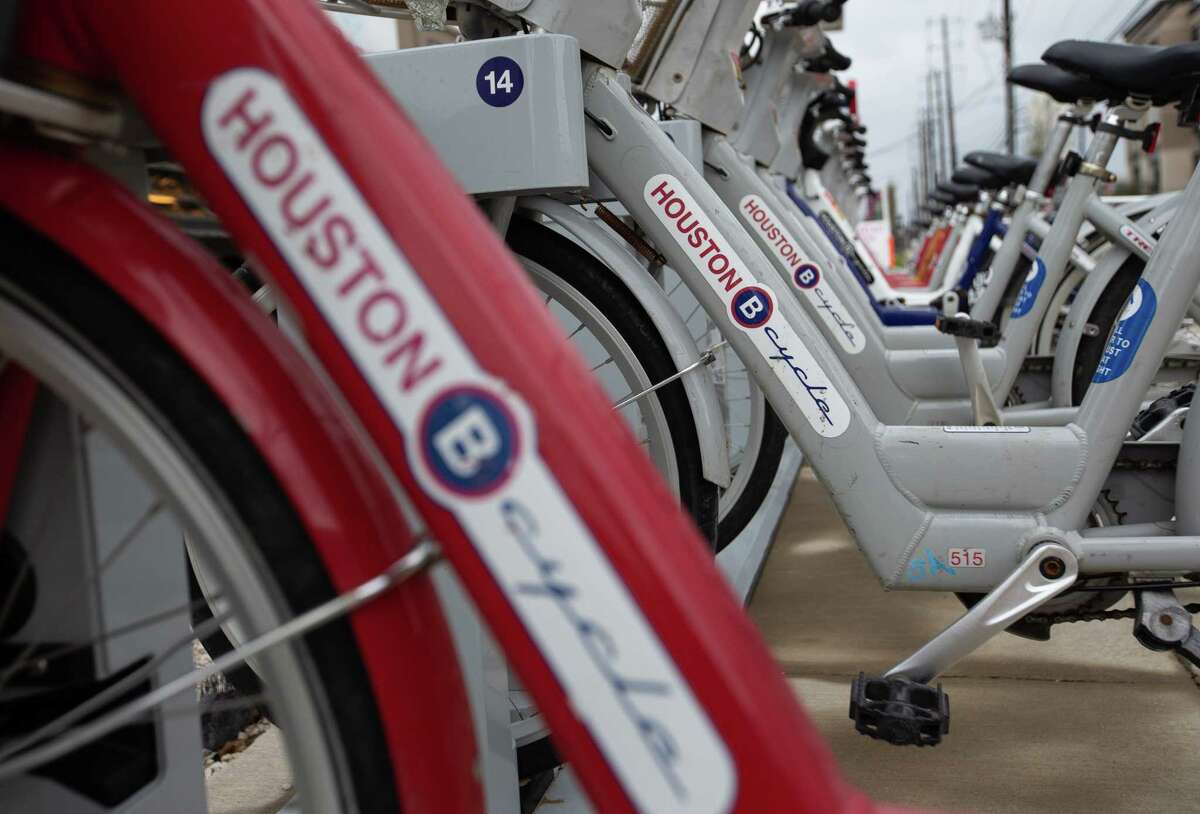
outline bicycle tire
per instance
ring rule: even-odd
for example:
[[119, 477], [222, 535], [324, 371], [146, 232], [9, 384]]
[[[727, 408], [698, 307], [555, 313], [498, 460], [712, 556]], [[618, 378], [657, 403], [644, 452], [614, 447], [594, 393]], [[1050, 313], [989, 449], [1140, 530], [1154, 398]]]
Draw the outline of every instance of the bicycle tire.
[[[607, 319], [633, 351], [649, 382], [659, 382], [677, 373], [676, 366], [650, 318], [637, 300], [602, 263], [572, 241], [546, 227], [525, 218], [514, 218], [507, 233], [508, 244], [517, 256], [531, 261], [562, 280], [581, 294]], [[718, 534], [718, 486], [704, 478], [698, 433], [686, 393], [681, 383], [676, 381], [645, 397], [657, 400], [666, 416], [678, 472], [676, 487], [681, 504], [716, 550], [720, 550], [722, 541]]]
[[[735, 482], [740, 480], [740, 489], [732, 498], [732, 503], [721, 514], [718, 527], [718, 539], [723, 542], [722, 548], [737, 538], [758, 512], [776, 478], [789, 433], [764, 397], [762, 405], [761, 420], [751, 423], [751, 431], [757, 430], [758, 437], [756, 444], [752, 445], [755, 453], [750, 461], [743, 460], [734, 474]], [[742, 468], [747, 466], [750, 472], [742, 479]], [[762, 398], [760, 391], [756, 397]]]
[[1018, 260], [1006, 289], [992, 316], [991, 321], [999, 327], [1003, 336], [1011, 317], [1011, 312], [1031, 266], [1033, 262], [1023, 254]]
[[[59, 248], [0, 211], [0, 239], [7, 249], [0, 265], [0, 300], [7, 301], [65, 340], [157, 426], [234, 518], [255, 548], [247, 555], [260, 563], [264, 587], [274, 590], [294, 615], [337, 596], [322, 561], [298, 515], [254, 445], [208, 385], [139, 314]], [[399, 794], [394, 781], [394, 768], [367, 673], [348, 621], [343, 617], [321, 627], [293, 644], [303, 657], [313, 695], [324, 705], [324, 735], [335, 741], [339, 766], [329, 768], [339, 775], [336, 793], [355, 811], [392, 812], [399, 810]]]
[[[765, 422], [774, 419], [775, 415], [741, 359], [719, 339], [719, 329], [673, 270], [664, 267], [660, 282], [672, 306], [685, 317], [684, 322], [697, 346], [703, 348], [715, 346], [714, 380], [722, 408], [724, 438], [731, 472], [731, 484], [721, 490], [718, 508], [718, 537], [722, 549], [732, 543], [757, 512], [765, 500], [782, 460], [782, 444], [787, 440], [782, 427], [765, 430]], [[755, 464], [759, 454], [769, 455], [761, 464]]]
[[1093, 335], [1082, 335], [1076, 352], [1072, 373], [1072, 405], [1081, 404], [1097, 368], [1114, 325], [1124, 306], [1141, 276], [1146, 263], [1136, 255], [1129, 255], [1108, 283], [1089, 315], [1087, 322], [1097, 328]]

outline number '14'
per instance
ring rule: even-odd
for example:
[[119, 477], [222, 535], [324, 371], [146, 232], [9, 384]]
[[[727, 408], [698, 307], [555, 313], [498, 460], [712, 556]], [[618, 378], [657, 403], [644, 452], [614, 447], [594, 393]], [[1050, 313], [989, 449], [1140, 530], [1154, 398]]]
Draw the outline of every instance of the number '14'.
[[484, 78], [489, 84], [491, 94], [495, 94], [498, 90], [502, 90], [507, 94], [513, 92], [513, 84], [509, 69], [505, 69], [500, 75], [498, 79], [494, 70], [488, 72]]

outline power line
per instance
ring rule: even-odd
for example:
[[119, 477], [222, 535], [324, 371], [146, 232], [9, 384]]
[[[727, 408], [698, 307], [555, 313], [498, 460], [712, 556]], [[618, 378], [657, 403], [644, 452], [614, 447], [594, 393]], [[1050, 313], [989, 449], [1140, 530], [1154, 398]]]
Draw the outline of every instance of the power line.
[[948, 126], [949, 154], [950, 168], [952, 172], [958, 162], [957, 153], [957, 143], [955, 123], [955, 108], [953, 96], [951, 77], [952, 72], [951, 67], [947, 16], [943, 15], [941, 19], [941, 25], [945, 102]]
[[[973, 109], [983, 102], [988, 101], [987, 92], [996, 90], [995, 83], [989, 81], [968, 93], [961, 104], [956, 105], [955, 109], [956, 117], [966, 111]], [[886, 143], [882, 146], [870, 148], [872, 155], [877, 155], [889, 152], [903, 145], [910, 144], [919, 137], [919, 131], [915, 129], [907, 135]]]

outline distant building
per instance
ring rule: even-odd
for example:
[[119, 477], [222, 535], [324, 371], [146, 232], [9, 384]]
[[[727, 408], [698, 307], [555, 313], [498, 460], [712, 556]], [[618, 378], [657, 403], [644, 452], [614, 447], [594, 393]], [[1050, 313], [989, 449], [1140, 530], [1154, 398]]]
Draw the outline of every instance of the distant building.
[[[1129, 177], [1121, 180], [1129, 183], [1133, 191], [1146, 193], [1180, 190], [1187, 184], [1200, 157], [1200, 138], [1194, 128], [1182, 128], [1176, 125], [1177, 110], [1173, 107], [1152, 110], [1147, 121], [1162, 121], [1162, 128], [1155, 153], [1147, 156], [1136, 143], [1125, 141], [1130, 171]], [[1200, 40], [1200, 3], [1195, 0], [1156, 0], [1144, 3], [1122, 32], [1125, 42], [1133, 44], [1156, 45], [1173, 45]]]

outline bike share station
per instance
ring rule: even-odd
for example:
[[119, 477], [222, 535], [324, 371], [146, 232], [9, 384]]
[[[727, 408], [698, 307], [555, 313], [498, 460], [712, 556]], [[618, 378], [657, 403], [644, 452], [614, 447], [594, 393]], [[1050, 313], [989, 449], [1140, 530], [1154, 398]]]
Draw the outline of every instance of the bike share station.
[[[1052, 625], [1132, 618], [1137, 644], [1200, 666], [1200, 635], [1174, 589], [1198, 587], [1200, 512], [1185, 502], [1198, 476], [1200, 434], [1185, 424], [1200, 357], [1190, 248], [1164, 230], [1200, 205], [1200, 183], [1177, 195], [1118, 202], [1101, 198], [1099, 184], [1118, 139], [1148, 139], [1136, 126], [1149, 106], [1048, 65], [1013, 72], [1014, 82], [1053, 94], [1065, 107], [1040, 161], [974, 152], [933, 199], [923, 255], [909, 279], [873, 261], [843, 209], [869, 188], [858, 121], [831, 72], [849, 64], [820, 33], [840, 2], [809, 3], [807, 17], [752, 22], [755, 2], [705, 0], [707, 13], [654, 21], [635, 7], [565, 0], [494, 0], [507, 18], [459, 3], [454, 21], [467, 37], [454, 43], [364, 54], [363, 59], [502, 236], [608, 400], [688, 512], [681, 451], [671, 444], [681, 411], [697, 438], [691, 468], [719, 506], [694, 514], [734, 595], [748, 606], [799, 475], [804, 450], [838, 520], [868, 564], [873, 588], [951, 593], [965, 605], [933, 639], [922, 625], [919, 648], [879, 677], [858, 671], [839, 724], [897, 746], [933, 746], [949, 731], [949, 703], [936, 679], [997, 635], [1049, 640]], [[242, 644], [208, 562], [176, 542], [189, 536], [151, 485], [96, 428], [46, 390], [37, 397], [5, 532], [21, 538], [45, 591], [87, 587], [65, 611], [43, 604], [23, 622], [34, 641], [98, 641], [89, 664], [64, 665], [104, 676], [126, 663], [147, 688], [178, 682], [204, 661], [193, 640], [224, 631], [226, 648]], [[448, 564], [432, 569], [470, 702], [488, 814], [524, 814], [542, 799], [564, 814], [593, 810], [568, 767], [560, 771], [546, 723]], [[68, 745], [93, 764], [86, 802], [54, 781], [53, 771], [21, 774], [5, 788], [5, 804], [20, 812], [102, 812], [107, 794], [126, 812], [204, 811], [205, 781], [194, 772], [195, 731], [266, 697], [215, 683], [158, 707], [134, 735], [157, 747], [159, 760], [133, 761], [101, 742]], [[513, 238], [525, 228], [597, 267], [661, 343], [657, 374], [577, 278], [548, 269]], [[229, 243], [236, 278], [310, 360], [300, 325], [213, 218], [209, 223], [176, 224], [196, 238]], [[750, 518], [727, 536], [716, 533], [766, 447], [768, 415], [787, 439]], [[409, 0], [404, 11], [348, 0], [319, 4], [327, 10], [415, 20], [419, 31], [446, 28], [445, 0]], [[150, 197], [149, 164], [134, 150], [93, 159], [142, 198]], [[720, 243], [747, 280], [694, 259], [680, 212]], [[693, 85], [689, 70], [728, 69], [729, 44], [750, 29], [760, 47], [744, 87], [736, 50], [737, 78], [709, 76]], [[674, 24], [679, 41], [645, 57], [624, 58], [639, 22], [650, 41]], [[1069, 42], [1056, 57], [1096, 74], [1099, 50]], [[859, 157], [830, 165], [802, 156], [805, 140]], [[1076, 127], [1095, 133], [1086, 155], [1058, 159]], [[1003, 282], [977, 282], [984, 253]], [[86, 717], [112, 687], [68, 714]], [[1051, 216], [1052, 180], [1067, 189]], [[1086, 119], [1096, 100], [1106, 98], [1109, 113]], [[1148, 334], [1158, 356], [1136, 353]], [[1200, 115], [1200, 88], [1186, 105]]]
[[[536, 34], [368, 54], [365, 61], [430, 140], [467, 193], [477, 198], [503, 234], [511, 217], [536, 217], [602, 259], [637, 296], [677, 355], [685, 386], [690, 377], [720, 379], [722, 355], [699, 348], [679, 316], [696, 304], [683, 288], [670, 300], [651, 264], [611, 231], [602, 228], [595, 206], [605, 205], [605, 223], [626, 212], [587, 166], [579, 47], [576, 38], [553, 34]], [[516, 814], [521, 810], [518, 789], [518, 750], [545, 737], [547, 729], [448, 569], [440, 568], [437, 576], [472, 700], [489, 813]], [[753, 592], [801, 464], [800, 451], [789, 440], [775, 480], [758, 512], [736, 539], [718, 554], [717, 563], [744, 604]], [[670, 120], [660, 123], [697, 171], [704, 172], [700, 124], [694, 121]], [[590, 811], [584, 794], [565, 773], [544, 794], [560, 802], [563, 813]], [[720, 442], [726, 431], [718, 414], [701, 434]], [[727, 416], [739, 406], [731, 398], [721, 405]], [[707, 339], [719, 344], [720, 336], [711, 324]], [[486, 131], [490, 138], [480, 143], [477, 133]]]
[[[574, 38], [541, 34], [514, 38], [504, 37], [369, 56], [367, 61], [435, 145], [464, 188], [479, 199], [502, 234], [513, 217], [532, 217], [579, 244], [607, 265], [636, 295], [667, 341], [687, 385], [707, 376], [723, 396], [718, 334], [711, 330], [704, 341], [681, 325], [677, 315], [690, 309], [663, 295], [662, 260], [622, 219], [628, 213], [588, 167], [585, 120], [611, 141], [620, 125], [584, 110], [578, 46]], [[534, 743], [543, 733], [536, 712], [523, 705], [521, 692], [488, 641], [486, 633], [464, 604], [452, 614], [474, 697], [477, 726], [481, 728], [490, 805], [498, 811], [517, 811], [513, 790], [519, 749]], [[1057, 405], [1045, 377], [1013, 365], [1000, 374], [994, 356], [986, 366], [971, 331], [978, 327], [962, 314], [963, 332], [940, 360], [961, 371], [970, 392], [969, 412], [979, 427], [947, 427], [946, 432], [1004, 435], [1004, 416], [991, 395], [988, 378], [1003, 379], [1005, 391], [1019, 375], [1031, 402], [1008, 416], [1040, 427], [1056, 423], [1036, 410]], [[1087, 216], [1117, 246], [1080, 295], [1093, 303], [1125, 258], [1135, 254], [1145, 262], [1153, 246], [1140, 230], [1154, 225], [1157, 238], [1177, 202], [1156, 208], [1155, 200], [1119, 210], [1077, 193], [1064, 211], [1069, 218]], [[744, 603], [752, 590], [800, 464], [800, 454], [790, 442], [785, 461], [757, 517], [717, 560]], [[718, 190], [728, 177], [738, 178], [740, 159], [706, 134], [698, 120], [675, 119], [658, 122], [682, 157]], [[892, 671], [929, 678], [992, 634], [975, 635], [964, 626], [960, 641], [936, 640]], [[950, 271], [963, 266], [982, 224], [970, 221], [940, 257], [933, 279], [942, 282], [949, 328], [959, 308]], [[1135, 464], [1147, 472], [1139, 479], [1124, 479], [1116, 497], [1139, 507], [1146, 519], [1163, 507], [1154, 493], [1167, 488], [1154, 474], [1156, 450], [1142, 449]], [[928, 391], [930, 424], [939, 408], [951, 415], [963, 405], [937, 407], [933, 399], [947, 397], [944, 374], [930, 374], [931, 351], [914, 344], [913, 376], [923, 375]], [[1180, 407], [1147, 423], [1146, 443], [1180, 441]], [[563, 811], [586, 811], [588, 806], [567, 775], [561, 775], [547, 795], [564, 805]], [[1042, 248], [1042, 255], [1070, 254], [1081, 274], [1098, 266], [1069, 240], [1049, 241]], [[985, 549], [952, 549], [947, 562], [962, 569], [983, 568]], [[897, 691], [884, 680], [855, 686], [856, 699]], [[1081, 165], [1102, 176], [1093, 165], [1117, 140], [1100, 138]], [[998, 596], [996, 616], [1018, 612], [1024, 599]], [[1051, 357], [1050, 330], [1043, 330], [1037, 353]], [[1052, 308], [1063, 309], [1074, 286], [1062, 286]], [[911, 397], [891, 422], [903, 425], [913, 409]], [[1032, 493], [1049, 490], [1054, 475], [1024, 498], [1032, 506], [1041, 499]], [[699, 431], [709, 439], [723, 436], [715, 420]], [[938, 574], [931, 558], [928, 572], [910, 568], [912, 580]], [[1029, 228], [1047, 239], [1050, 224], [1031, 224]], [[1032, 263], [1029, 280], [1039, 280], [1043, 260]], [[914, 445], [933, 439], [909, 430], [914, 439], [899, 444]], [[482, 146], [469, 134], [486, 131], [492, 137]], [[949, 474], [923, 495], [951, 485]], [[714, 179], [713, 170], [724, 157], [726, 174]], [[1068, 331], [1085, 332], [1084, 322], [1069, 322]], [[1043, 187], [1057, 157], [1040, 172]], [[945, 715], [932, 742], [944, 733], [949, 711]], [[836, 204], [828, 208], [828, 220], [840, 218]], [[1029, 193], [1030, 206], [1018, 218], [1028, 217], [1037, 194]], [[1054, 581], [1055, 572], [1042, 569], [1041, 580]], [[916, 294], [914, 303], [944, 298]], [[1052, 387], [1061, 392], [1064, 365]], [[802, 104], [789, 107], [793, 115], [806, 109]], [[1002, 290], [991, 291], [993, 309]], [[1015, 437], [1029, 428], [1007, 430]], [[1064, 141], [1071, 128], [1059, 127]], [[939, 689], [934, 705], [944, 704]], [[790, 71], [795, 55], [782, 66]], [[840, 232], [853, 231], [843, 220]], [[1145, 218], [1141, 228], [1131, 219]]]
[[[684, 287], [669, 297], [663, 286], [663, 269], [636, 252], [600, 222], [595, 207], [605, 204], [608, 223], [626, 213], [587, 166], [579, 45], [573, 36], [539, 34], [367, 54], [366, 61], [427, 136], [467, 193], [475, 196], [502, 234], [513, 216], [538, 219], [603, 260], [636, 295], [668, 344], [679, 370], [678, 377], [706, 425], [697, 427], [706, 443], [706, 468], [726, 487], [731, 481], [726, 443], [727, 424], [750, 424], [749, 407], [730, 393], [734, 380], [723, 376], [732, 354], [722, 353], [720, 335], [709, 322], [698, 332], [686, 326], [679, 312], [699, 309]], [[158, 649], [184, 631], [189, 638], [192, 621], [173, 598], [188, 594], [187, 564], [169, 542], [183, 534], [178, 524], [161, 516], [147, 481], [99, 435], [54, 397], [40, 398], [24, 455], [34, 465], [14, 496], [10, 527], [37, 553], [33, 565], [66, 581], [95, 569], [105, 571], [102, 612], [79, 614], [77, 638], [105, 640], [114, 664], [143, 648]], [[521, 811], [517, 753], [528, 746], [545, 749], [546, 727], [447, 565], [437, 565], [434, 574], [471, 701], [488, 813], [515, 814]], [[227, 685], [207, 683], [198, 690], [199, 702], [163, 706], [155, 721], [164, 767], [108, 765], [102, 750], [93, 755], [106, 774], [127, 778], [140, 771], [157, 780], [123, 812], [204, 811], [204, 787], [185, 759], [194, 749], [193, 733], [203, 726], [221, 728], [232, 738], [240, 725], [217, 719], [223, 705], [238, 704]], [[716, 559], [742, 603], [749, 601], [801, 464], [800, 451], [789, 440], [773, 483], [754, 517]], [[80, 798], [65, 799], [59, 785], [32, 775], [8, 789], [20, 812], [91, 811]], [[132, 156], [101, 156], [97, 161], [143, 198], [149, 190], [144, 159]], [[661, 124], [698, 171], [704, 171], [700, 127], [696, 121], [668, 121]], [[158, 621], [132, 637], [121, 626], [146, 614], [145, 595], [119, 589], [123, 583], [157, 585]], [[303, 346], [301, 331], [268, 288], [254, 294], [290, 339]], [[591, 810], [567, 771], [548, 793], [565, 804], [563, 812]], [[160, 684], [190, 669], [192, 649], [177, 650], [147, 677]], [[91, 522], [101, 530], [90, 547], [64, 546], [60, 541], [79, 538]], [[120, 553], [132, 543], [149, 546], [158, 559], [142, 556], [121, 562]], [[224, 239], [219, 229], [190, 224], [191, 234], [201, 239]], [[29, 622], [32, 633], [64, 624], [62, 617]], [[77, 485], [86, 478], [104, 490], [85, 494]], [[42, 521], [46, 505], [59, 506], [50, 525]]]

